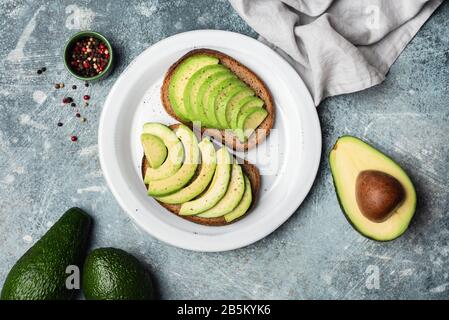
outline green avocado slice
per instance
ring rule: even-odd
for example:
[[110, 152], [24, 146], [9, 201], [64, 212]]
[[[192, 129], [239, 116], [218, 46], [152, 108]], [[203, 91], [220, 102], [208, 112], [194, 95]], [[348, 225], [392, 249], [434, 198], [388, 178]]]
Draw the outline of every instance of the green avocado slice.
[[241, 142], [244, 142], [264, 120], [267, 117], [268, 113], [264, 108], [256, 107], [251, 107], [253, 108], [246, 109], [242, 112], [239, 118], [238, 125], [238, 129], [236, 129], [237, 136]]
[[184, 150], [181, 142], [173, 131], [166, 126], [159, 123], [145, 123], [143, 127], [143, 134], [151, 134], [161, 139], [167, 148], [168, 152], [166, 159], [162, 165], [157, 168], [147, 168], [145, 175], [144, 181], [146, 185], [151, 181], [164, 179], [176, 173], [179, 169], [181, 167], [184, 156]]
[[213, 179], [207, 191], [200, 197], [191, 201], [183, 203], [181, 206], [179, 214], [182, 215], [195, 215], [205, 211], [211, 208], [222, 199], [228, 189], [231, 173], [231, 157], [225, 146], [217, 151], [217, 164]]
[[252, 201], [252, 195], [251, 184], [249, 178], [245, 175], [244, 174], [245, 187], [245, 191], [241, 200], [237, 206], [230, 212], [225, 215], [224, 217], [225, 221], [229, 223], [230, 222], [242, 216], [247, 212], [251, 205]]
[[[416, 192], [412, 182], [404, 170], [393, 160], [381, 152], [365, 142], [355, 137], [349, 136], [343, 136], [337, 140], [330, 154], [329, 162], [336, 192], [342, 210], [350, 224], [360, 233], [366, 237], [379, 241], [390, 241], [402, 235], [407, 229], [416, 209]], [[404, 189], [405, 193], [404, 199], [388, 219], [382, 222], [374, 222], [365, 217], [359, 209], [356, 198], [356, 180], [360, 172], [367, 170], [376, 170], [390, 175], [397, 179]]]
[[216, 118], [221, 129], [227, 129], [231, 127], [226, 120], [226, 106], [229, 101], [232, 97], [248, 88], [244, 82], [239, 80], [224, 89], [218, 94], [214, 103], [215, 113]]
[[158, 168], [165, 161], [167, 154], [167, 149], [162, 140], [154, 135], [143, 133], [141, 136], [141, 141], [144, 151], [145, 156], [149, 163], [150, 167], [154, 168]]
[[224, 85], [228, 84], [232, 80], [237, 80], [236, 76], [232, 72], [228, 71], [228, 73], [223, 75], [217, 73], [217, 77], [213, 77], [212, 82], [203, 84], [203, 86], [206, 85], [200, 106], [204, 115], [207, 126], [211, 128], [218, 128], [218, 122], [215, 117], [215, 113], [213, 109], [213, 103], [218, 92], [218, 91], [222, 89]]
[[251, 97], [246, 98], [248, 99], [243, 99], [242, 103], [237, 106], [232, 110], [231, 119], [231, 128], [234, 129], [240, 129], [238, 125], [238, 121], [241, 114], [243, 112], [247, 109], [249, 109], [255, 107], [262, 108], [264, 104], [263, 100], [255, 96]]
[[202, 126], [211, 127], [211, 124], [208, 123], [208, 121], [205, 110], [204, 103], [207, 99], [211, 89], [214, 83], [231, 77], [235, 77], [231, 72], [227, 69], [222, 71], [215, 73], [209, 77], [201, 84], [197, 94], [192, 101], [191, 104], [193, 112], [197, 117], [197, 119], [194, 119], [200, 121]]
[[213, 218], [222, 216], [230, 212], [238, 205], [242, 198], [244, 193], [245, 188], [245, 184], [242, 169], [238, 163], [234, 162], [232, 166], [231, 174], [231, 178], [226, 192], [222, 199], [214, 206], [198, 215], [199, 217], [208, 218]]
[[201, 167], [197, 177], [189, 184], [185, 187], [178, 191], [172, 194], [165, 196], [155, 198], [163, 203], [174, 204], [181, 204], [191, 200], [203, 192], [207, 187], [211, 181], [213, 177], [215, 171], [216, 165], [216, 152], [213, 143], [206, 137], [198, 144], [201, 154]]
[[184, 162], [179, 170], [174, 174], [164, 179], [148, 182], [148, 195], [153, 196], [163, 196], [177, 191], [186, 185], [192, 178], [195, 172], [199, 162], [199, 155], [198, 143], [194, 133], [186, 126], [181, 124], [174, 131], [183, 144], [185, 155]]
[[249, 88], [247, 88], [238, 93], [230, 99], [225, 108], [225, 114], [227, 126], [228, 128], [232, 128], [232, 127], [231, 123], [233, 110], [237, 108], [240, 109], [242, 105], [243, 105], [252, 100], [252, 98], [255, 94], [253, 90]]
[[215, 65], [219, 63], [219, 59], [211, 56], [205, 55], [194, 55], [183, 60], [173, 73], [171, 80], [169, 84], [168, 93], [170, 102], [174, 111], [179, 118], [184, 121], [189, 120], [185, 107], [184, 102], [184, 94], [185, 88], [191, 76], [197, 71], [203, 67], [209, 65]]
[[200, 121], [201, 115], [196, 112], [198, 112], [196, 107], [198, 103], [198, 96], [201, 85], [213, 75], [218, 72], [229, 70], [224, 66], [220, 64], [215, 65], [209, 65], [205, 66], [194, 73], [188, 81], [186, 86], [184, 90], [184, 104], [186, 112], [186, 115], [190, 121]]

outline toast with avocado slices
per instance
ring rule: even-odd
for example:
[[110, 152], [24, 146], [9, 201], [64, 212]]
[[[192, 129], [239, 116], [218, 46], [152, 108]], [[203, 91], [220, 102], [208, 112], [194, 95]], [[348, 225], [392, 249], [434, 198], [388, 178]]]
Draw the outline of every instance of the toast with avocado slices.
[[[225, 146], [217, 149], [207, 136], [200, 140], [189, 127], [183, 124], [176, 124], [168, 126], [158, 123], [146, 123], [143, 128], [141, 140], [144, 151], [141, 168], [142, 178], [150, 196], [154, 197], [157, 202], [169, 211], [183, 218], [195, 223], [211, 226], [220, 226], [230, 224], [244, 217], [255, 204], [260, 188], [260, 175], [258, 169], [253, 165], [247, 162], [239, 161], [233, 157]], [[166, 150], [162, 151], [158, 143], [154, 145], [154, 141], [160, 141], [166, 146]], [[161, 154], [164, 158], [161, 164], [159, 159]]]
[[178, 121], [191, 126], [201, 124], [202, 133], [215, 139], [235, 150], [242, 151], [250, 149], [265, 140], [274, 124], [275, 114], [275, 109], [271, 93], [263, 81], [251, 70], [233, 58], [219, 51], [208, 49], [195, 49], [184, 55], [169, 68], [164, 78], [161, 90], [161, 97], [162, 103], [167, 113]]

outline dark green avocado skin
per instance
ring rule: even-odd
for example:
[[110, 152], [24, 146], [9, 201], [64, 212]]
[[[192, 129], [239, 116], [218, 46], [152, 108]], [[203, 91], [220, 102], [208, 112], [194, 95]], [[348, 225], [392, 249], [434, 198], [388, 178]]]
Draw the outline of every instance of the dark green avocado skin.
[[112, 248], [100, 248], [92, 251], [85, 260], [82, 285], [85, 298], [89, 300], [149, 300], [153, 298], [153, 288], [151, 278], [149, 274], [142, 264], [132, 255], [120, 249]]
[[31, 247], [16, 263], [10, 271], [5, 281], [1, 294], [1, 300], [64, 300], [73, 298], [77, 290], [70, 290], [66, 288], [66, 279], [70, 274], [65, 273], [68, 265], [75, 265], [81, 267], [82, 265], [91, 224], [91, 219], [89, 215], [79, 208], [71, 208], [48, 230], [46, 234]]

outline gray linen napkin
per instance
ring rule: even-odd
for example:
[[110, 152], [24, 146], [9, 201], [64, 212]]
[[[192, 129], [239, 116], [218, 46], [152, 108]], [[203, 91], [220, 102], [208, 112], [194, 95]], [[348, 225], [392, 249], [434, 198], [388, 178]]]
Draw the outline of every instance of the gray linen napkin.
[[317, 106], [325, 97], [362, 90], [382, 82], [390, 67], [408, 43], [443, 0], [228, 0], [240, 15], [260, 36], [259, 40], [269, 45], [294, 66], [304, 81]]

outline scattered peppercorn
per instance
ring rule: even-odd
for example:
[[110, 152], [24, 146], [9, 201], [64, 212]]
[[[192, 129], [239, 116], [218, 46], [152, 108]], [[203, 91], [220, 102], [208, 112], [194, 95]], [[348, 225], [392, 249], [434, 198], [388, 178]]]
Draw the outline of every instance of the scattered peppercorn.
[[80, 113], [76, 113], [75, 116], [79, 118], [81, 117]]
[[71, 136], [71, 141], [76, 142], [78, 140], [77, 136]]
[[72, 102], [71, 105], [73, 107], [77, 106], [76, 105], [76, 103]]
[[37, 74], [40, 74], [38, 75], [42, 74], [42, 70], [40, 68], [38, 71], [37, 69]]
[[63, 126], [63, 123], [62, 122], [58, 122], [57, 125], [59, 127]]
[[77, 86], [76, 85], [72, 85], [72, 89], [75, 90], [77, 89]]
[[64, 88], [65, 84], [64, 86], [64, 83], [60, 83], [60, 88]]
[[85, 117], [81, 117], [80, 120], [82, 122], [86, 122], [87, 119]]
[[42, 67], [41, 70], [43, 72], [47, 71], [46, 70], [46, 67]]
[[87, 82], [86, 81], [84, 85], [86, 86], [84, 87], [89, 87], [89, 83]]
[[85, 100], [89, 100], [90, 98], [90, 96], [88, 95], [84, 95], [83, 99]]
[[66, 104], [73, 102], [73, 99], [70, 97], [64, 97], [62, 101], [65, 105]]
[[84, 106], [86, 107], [90, 104], [88, 102], [84, 102]]
[[57, 83], [54, 85], [55, 89], [60, 89], [60, 85], [61, 84]]
[[92, 37], [84, 37], [75, 43], [70, 50], [70, 56], [71, 58], [69, 64], [74, 72], [83, 77], [92, 77], [102, 73], [109, 63], [110, 53], [106, 44], [102, 40]]

